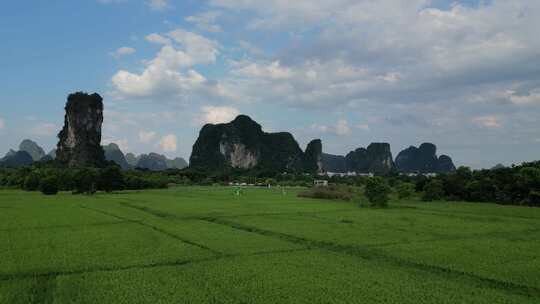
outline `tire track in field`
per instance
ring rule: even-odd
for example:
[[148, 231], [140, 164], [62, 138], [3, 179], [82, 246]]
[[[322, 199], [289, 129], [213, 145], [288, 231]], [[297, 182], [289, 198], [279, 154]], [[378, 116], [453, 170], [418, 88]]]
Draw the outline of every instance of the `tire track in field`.
[[128, 199], [130, 200], [124, 199], [128, 201], [118, 203], [125, 207], [130, 208], [153, 215], [162, 218], [166, 218], [178, 220], [198, 220], [202, 217], [225, 218], [237, 218], [241, 217], [262, 216], [270, 216], [293, 215], [299, 215], [299, 216], [312, 214], [331, 213], [337, 213], [347, 211], [351, 211], [351, 209], [340, 209], [321, 211], [306, 212], [302, 211], [285, 212], [249, 213], [245, 214], [229, 215], [222, 215], [218, 213], [212, 214], [213, 213], [195, 215], [189, 216], [179, 216], [143, 206], [135, 205], [130, 202], [141, 203], [145, 202], [136, 200]]
[[[188, 265], [194, 265], [202, 263], [228, 259], [263, 256], [267, 255], [298, 252], [309, 251], [313, 248], [298, 248], [294, 249], [289, 249], [265, 251], [245, 254], [223, 254], [205, 258], [188, 260], [182, 260], [158, 262], [146, 264], [142, 264], [122, 266], [107, 266], [62, 271], [56, 271], [40, 273], [34, 273], [30, 272], [24, 273], [0, 274], [0, 282], [5, 281], [32, 279], [38, 279], [39, 286], [43, 286], [37, 290], [46, 290], [44, 282], [50, 282], [55, 281], [57, 277], [62, 276], [79, 275], [90, 274], [100, 272], [112, 272], [141, 269], [149, 269], [163, 267], [172, 267]], [[39, 304], [43, 302], [35, 302]]]
[[313, 248], [351, 255], [370, 261], [380, 262], [398, 267], [404, 267], [412, 269], [419, 270], [456, 279], [460, 279], [468, 281], [472, 283], [479, 284], [489, 288], [501, 290], [511, 293], [533, 297], [540, 297], [540, 288], [509, 282], [501, 281], [496, 279], [488, 278], [471, 273], [452, 269], [434, 265], [420, 263], [389, 255], [375, 248], [358, 246], [342, 245], [329, 242], [314, 240], [282, 233], [276, 232], [221, 219], [208, 217], [199, 219], [209, 222], [226, 226], [231, 228], [276, 238], [309, 248]]
[[175, 239], [189, 245], [193, 246], [209, 251], [214, 254], [219, 255], [223, 255], [223, 253], [213, 249], [206, 246], [184, 238], [172, 233], [157, 227], [149, 224], [142, 221], [134, 220], [127, 218], [102, 210], [84, 206], [80, 206], [80, 208], [86, 209], [112, 217], [122, 220], [127, 221], [131, 221], [131, 222], [145, 227], [174, 239]]
[[[229, 218], [235, 218], [235, 216], [201, 216], [199, 217], [189, 217], [189, 219], [194, 219], [222, 225], [235, 229], [270, 237], [276, 238], [309, 248], [325, 250], [359, 257], [363, 259], [385, 263], [398, 267], [404, 267], [424, 271], [457, 279], [464, 279], [474, 283], [480, 284], [489, 288], [502, 290], [516, 294], [529, 296], [540, 297], [540, 288], [483, 277], [475, 274], [434, 265], [420, 263], [390, 255], [376, 248], [378, 246], [361, 246], [341, 245], [330, 242], [314, 240], [278, 232], [262, 229], [252, 226], [241, 224], [226, 219]], [[128, 203], [120, 203], [129, 208], [134, 208], [140, 211], [159, 217], [180, 220], [187, 219], [165, 212], [156, 210], [146, 207], [135, 206]], [[321, 212], [309, 212], [309, 214], [316, 214]], [[285, 213], [288, 215], [292, 215], [296, 213]], [[263, 216], [269, 214], [260, 214]]]
[[[498, 221], [511, 220], [540, 220], [540, 217], [517, 215], [491, 214], [484, 214], [484, 215], [476, 213], [456, 210], [448, 211], [432, 209], [425, 208], [427, 209], [417, 209], [418, 214], [419, 213], [440, 216], [457, 217], [455, 218], [471, 219], [485, 221], [489, 221], [493, 218], [497, 218]], [[528, 208], [534, 208], [533, 206]], [[524, 206], [520, 208], [525, 208]]]
[[44, 230], [44, 231], [57, 229], [76, 228], [83, 228], [88, 227], [103, 226], [116, 225], [135, 222], [131, 220], [120, 220], [122, 221], [108, 222], [103, 222], [91, 223], [76, 225], [58, 225], [40, 226], [17, 228], [0, 229], [0, 232], [16, 232], [25, 231], [40, 230]]
[[[437, 241], [452, 241], [478, 239], [500, 238], [507, 240], [516, 240], [516, 234], [518, 235], [518, 239], [524, 235], [522, 234], [527, 234], [540, 233], [540, 228], [532, 228], [516, 231], [494, 231], [482, 233], [465, 234], [450, 236], [449, 235], [437, 232], [425, 231], [417, 231], [425, 234], [429, 236], [429, 239], [425, 239], [406, 242], [391, 242], [369, 245], [366, 247], [376, 247], [376, 248], [388, 246], [399, 245], [422, 243]], [[353, 221], [335, 220], [317, 216], [317, 214], [298, 214], [298, 215], [306, 218], [313, 219], [320, 223], [339, 224], [353, 224]], [[412, 230], [391, 228], [391, 230], [405, 232], [409, 232]]]

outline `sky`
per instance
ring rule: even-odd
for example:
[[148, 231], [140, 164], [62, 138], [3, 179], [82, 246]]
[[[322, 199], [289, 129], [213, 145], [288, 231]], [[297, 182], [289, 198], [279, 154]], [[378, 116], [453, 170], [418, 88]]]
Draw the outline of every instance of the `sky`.
[[438, 153], [450, 155], [458, 166], [488, 168], [500, 163], [507, 165], [540, 159], [540, 0], [447, 1], [443, 0], [85, 0], [78, 1], [56, 0], [52, 1], [5, 1], [0, 12], [0, 155], [17, 148], [22, 139], [30, 138], [49, 151], [57, 144], [56, 136], [63, 124], [64, 107], [68, 93], [79, 91], [100, 93], [104, 99], [103, 144], [115, 142], [126, 152], [143, 153], [156, 152], [172, 157], [180, 156], [188, 159], [200, 128], [206, 123], [228, 122], [239, 114], [247, 114], [260, 123], [267, 132], [290, 131], [303, 147], [313, 138], [322, 138], [324, 152], [342, 155], [373, 142], [390, 142], [394, 156], [404, 148], [430, 141], [438, 146]]

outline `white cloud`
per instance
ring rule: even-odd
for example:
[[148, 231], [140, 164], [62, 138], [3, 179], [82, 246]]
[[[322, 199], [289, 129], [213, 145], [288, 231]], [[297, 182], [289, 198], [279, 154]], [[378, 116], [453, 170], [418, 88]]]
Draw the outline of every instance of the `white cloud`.
[[147, 41], [158, 44], [170, 44], [171, 42], [171, 40], [161, 35], [156, 33], [154, 33], [147, 35], [145, 38]]
[[217, 33], [218, 32], [222, 32], [222, 29], [220, 25], [216, 24], [216, 20], [223, 14], [219, 11], [209, 11], [200, 14], [186, 17], [185, 20], [189, 22], [194, 24], [199, 29], [205, 31]]
[[514, 91], [508, 91], [506, 92], [510, 95], [509, 98], [512, 103], [516, 105], [539, 105], [540, 103], [540, 88], [536, 88], [526, 93], [528, 94], [519, 95]]
[[56, 124], [52, 123], [41, 123], [32, 128], [31, 128], [30, 132], [32, 135], [41, 136], [53, 136], [57, 134], [60, 130], [60, 129]]
[[152, 131], [139, 131], [138, 136], [139, 141], [142, 143], [149, 143], [153, 141], [156, 138], [157, 134], [156, 132]]
[[313, 124], [311, 125], [311, 129], [318, 132], [325, 133], [330, 133], [334, 134], [338, 136], [347, 136], [352, 134], [352, 129], [348, 121], [344, 119], [339, 119], [334, 125], [328, 126], [329, 125]]
[[5, 122], [5, 120], [1, 118], [0, 119], [0, 130], [4, 129], [6, 125]]
[[170, 135], [163, 136], [160, 141], [159, 144], [161, 148], [164, 152], [173, 152], [177, 151], [177, 139], [176, 135], [172, 134], [168, 134]]
[[[285, 66], [280, 61], [266, 62], [253, 62], [247, 61], [233, 62], [231, 76], [235, 81], [231, 82], [229, 90], [243, 96], [240, 100], [253, 100], [261, 102], [278, 102], [298, 106], [333, 107], [340, 104], [347, 104], [351, 101], [363, 97], [369, 92], [386, 90], [394, 87], [398, 76], [393, 74], [389, 76], [388, 72], [382, 72], [352, 65], [342, 60], [337, 59], [329, 61], [310, 60], [291, 66]], [[388, 77], [393, 77], [390, 82]]]
[[501, 120], [498, 116], [488, 115], [486, 116], [480, 116], [472, 118], [472, 122], [478, 126], [484, 128], [501, 128], [502, 126]]
[[349, 125], [347, 120], [339, 120], [336, 125], [335, 128], [335, 133], [340, 136], [349, 135], [351, 134], [351, 129]]
[[[112, 78], [112, 82], [119, 94], [125, 96], [140, 97], [156, 95], [168, 95], [184, 96], [191, 92], [203, 89], [208, 83], [205, 77], [191, 67], [201, 64], [209, 64], [215, 62], [219, 53], [217, 42], [208, 39], [197, 34], [180, 29], [177, 29], [166, 34], [166, 37], [176, 44], [168, 44], [163, 46], [154, 59], [147, 62], [144, 71], [138, 74], [123, 70], [118, 71]], [[155, 36], [149, 35], [146, 40], [163, 43], [163, 36]], [[205, 88], [209, 91], [213, 88]]]
[[[280, 31], [296, 31], [290, 47], [284, 49], [276, 60], [270, 63], [256, 62], [246, 63], [242, 70], [235, 71], [257, 78], [244, 80], [241, 88], [234, 89], [248, 95], [245, 99], [266, 100], [284, 100], [272, 94], [266, 98], [260, 96], [260, 91], [271, 92], [277, 88], [292, 104], [303, 104], [310, 100], [323, 105], [346, 104], [355, 99], [374, 99], [386, 102], [431, 102], [435, 99], [449, 100], [457, 95], [472, 92], [467, 86], [477, 84], [494, 84], [500, 81], [528, 81], [532, 78], [531, 62], [535, 62], [540, 55], [540, 38], [532, 29], [540, 27], [540, 2], [533, 0], [496, 0], [473, 6], [456, 3], [446, 10], [430, 7], [432, 0], [383, 0], [379, 1], [357, 0], [298, 0], [293, 2], [282, 0], [257, 1], [253, 0], [212, 0], [212, 5], [245, 15], [245, 10], [253, 12], [247, 27]], [[369, 74], [352, 76], [346, 83], [320, 77], [327, 73], [336, 74], [344, 67], [354, 70], [364, 70]], [[271, 69], [285, 71], [292, 80], [289, 84], [269, 80], [275, 73]], [[514, 98], [513, 104], [532, 104], [536, 100], [533, 94], [524, 98]], [[326, 69], [307, 69], [316, 62]], [[304, 86], [306, 76], [313, 82], [313, 86]], [[476, 86], [477, 94], [484, 94], [481, 86]], [[303, 29], [310, 30], [309, 38], [303, 34]], [[248, 88], [252, 85], [258, 89]]]
[[146, 3], [151, 9], [161, 11], [159, 10], [164, 10], [170, 7], [169, 0], [147, 0]]
[[112, 57], [118, 58], [129, 55], [134, 54], [136, 51], [137, 50], [131, 47], [124, 47], [126, 46], [118, 48], [115, 52], [110, 53]]
[[211, 123], [212, 124], [223, 123], [227, 123], [231, 121], [235, 118], [240, 114], [239, 110], [233, 107], [225, 106], [204, 106], [201, 110], [202, 114], [197, 117], [196, 121], [201, 124]]

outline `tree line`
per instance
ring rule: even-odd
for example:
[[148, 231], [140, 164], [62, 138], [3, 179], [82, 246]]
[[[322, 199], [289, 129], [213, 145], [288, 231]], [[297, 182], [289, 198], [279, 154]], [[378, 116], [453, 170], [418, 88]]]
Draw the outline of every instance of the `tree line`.
[[[188, 168], [180, 170], [175, 169], [159, 172], [144, 170], [121, 170], [119, 166], [111, 162], [104, 168], [65, 168], [54, 162], [37, 163], [29, 167], [0, 169], [0, 187], [10, 187], [33, 191], [40, 191], [47, 194], [54, 194], [60, 191], [89, 194], [99, 191], [137, 190], [155, 188], [166, 188], [169, 184], [182, 185], [227, 185], [231, 182], [252, 185], [271, 185], [311, 187], [315, 179], [324, 178], [310, 174], [290, 173], [267, 171], [248, 171], [231, 168], [219, 171], [204, 171]], [[510, 167], [487, 170], [472, 170], [467, 167], [460, 167], [454, 172], [433, 177], [401, 175], [397, 173], [392, 173], [375, 177], [355, 176], [340, 177], [336, 176], [326, 178], [331, 185], [355, 186], [363, 189], [365, 193], [378, 202], [387, 201], [390, 194], [395, 193], [398, 198], [405, 199], [415, 195], [426, 201], [444, 200], [453, 201], [488, 202], [517, 205], [540, 206], [540, 161]], [[320, 195], [327, 196], [335, 195], [326, 193]]]

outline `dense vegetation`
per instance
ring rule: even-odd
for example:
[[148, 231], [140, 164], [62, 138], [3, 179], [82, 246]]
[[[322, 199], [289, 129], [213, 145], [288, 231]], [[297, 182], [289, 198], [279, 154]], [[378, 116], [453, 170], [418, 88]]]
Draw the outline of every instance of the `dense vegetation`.
[[417, 184], [427, 195], [426, 200], [434, 200], [438, 199], [457, 200], [476, 202], [494, 202], [502, 204], [515, 204], [533, 206], [540, 206], [540, 161], [524, 164], [507, 168], [500, 168], [489, 170], [485, 170], [473, 171], [466, 167], [460, 167], [453, 173], [445, 175], [441, 175], [431, 180], [425, 179], [418, 180]]
[[[517, 205], [540, 206], [540, 161], [504, 168], [474, 171], [466, 167], [460, 167], [455, 172], [434, 177], [401, 175], [396, 173], [392, 173], [374, 178], [362, 176], [328, 177], [329, 184], [339, 186], [325, 190], [317, 189], [304, 192], [306, 196], [353, 199], [341, 185], [363, 188], [369, 200], [381, 202], [388, 200], [389, 190], [401, 199], [406, 199], [418, 194], [425, 201], [447, 200], [452, 201], [491, 202]], [[205, 171], [191, 168], [181, 169], [171, 169], [160, 172], [145, 170], [122, 170], [113, 163], [102, 169], [89, 168], [67, 169], [52, 161], [45, 163], [36, 163], [29, 167], [0, 169], [0, 187], [20, 188], [30, 191], [42, 190], [41, 181], [46, 180], [49, 185], [55, 181], [58, 191], [71, 191], [75, 193], [91, 193], [98, 191], [136, 190], [155, 188], [166, 188], [169, 184], [182, 185], [227, 185], [231, 183], [243, 185], [254, 185], [265, 186], [269, 185], [311, 187], [315, 179], [321, 178], [310, 174], [280, 173], [265, 169], [251, 170], [228, 168], [217, 171]]]
[[122, 171], [119, 166], [112, 164], [104, 168], [67, 168], [56, 165], [53, 161], [47, 164], [37, 163], [30, 167], [18, 168], [6, 168], [0, 169], [0, 187], [11, 188], [18, 188], [30, 191], [41, 191], [46, 194], [55, 194], [59, 191], [71, 191], [77, 194], [92, 194], [98, 191], [102, 191], [109, 192], [121, 190], [135, 190], [155, 188], [166, 188], [169, 182], [168, 178], [162, 174], [146, 171]]
[[297, 188], [290, 188], [284, 193], [277, 188], [248, 188], [238, 197], [232, 187], [174, 187], [169, 189], [82, 196], [61, 193], [53, 197], [17, 190], [2, 190], [0, 194], [0, 304], [37, 303], [310, 303], [389, 303], [412, 304], [435, 303], [537, 303], [540, 296], [540, 249], [538, 224], [540, 209], [484, 204], [436, 202], [427, 204], [416, 199], [398, 201], [391, 199], [388, 208], [359, 208], [355, 202], [333, 201], [297, 198]]

